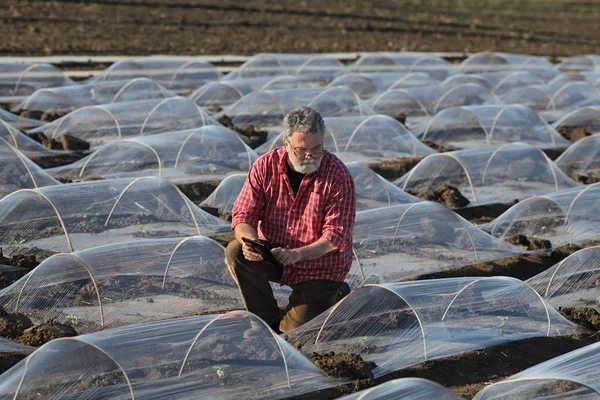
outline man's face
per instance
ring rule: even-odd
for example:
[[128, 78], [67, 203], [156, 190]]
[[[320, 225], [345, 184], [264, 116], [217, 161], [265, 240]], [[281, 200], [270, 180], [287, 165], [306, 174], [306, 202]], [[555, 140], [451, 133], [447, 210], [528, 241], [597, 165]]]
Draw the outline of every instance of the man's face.
[[323, 151], [323, 139], [320, 134], [316, 134], [308, 135], [301, 132], [293, 132], [288, 141], [285, 137], [283, 140], [288, 154], [288, 158], [293, 169], [297, 172], [305, 174], [315, 172], [319, 167], [322, 159]]

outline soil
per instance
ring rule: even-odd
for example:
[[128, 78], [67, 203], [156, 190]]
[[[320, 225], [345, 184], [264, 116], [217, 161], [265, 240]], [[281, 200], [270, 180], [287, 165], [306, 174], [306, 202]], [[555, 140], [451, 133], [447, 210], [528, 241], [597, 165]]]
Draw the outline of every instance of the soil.
[[561, 147], [563, 148], [547, 149], [542, 149], [543, 152], [553, 161], [557, 159], [560, 155], [566, 151], [568, 147]]
[[29, 328], [24, 331], [22, 335], [17, 338], [16, 342], [26, 345], [38, 347], [52, 340], [63, 337], [73, 337], [78, 335], [74, 328], [71, 326], [52, 321], [48, 321]]
[[425, 157], [408, 157], [404, 158], [380, 160], [375, 164], [367, 164], [366, 166], [381, 176], [388, 180], [392, 181], [404, 175], [420, 162]]
[[7, 352], [0, 352], [0, 374], [2, 374], [16, 364], [29, 355], [25, 353]]
[[454, 209], [453, 211], [474, 224], [483, 224], [492, 221], [518, 202], [516, 199], [515, 201], [508, 203], [498, 203], [481, 205], [463, 208]]
[[600, 314], [596, 309], [589, 307], [576, 307], [572, 308], [564, 307], [558, 307], [558, 311], [560, 312], [562, 316], [594, 332], [600, 332]]
[[68, 114], [68, 112], [58, 112], [40, 111], [24, 110], [26, 111], [21, 111], [19, 115], [24, 118], [27, 118], [39, 120], [43, 122], [51, 122]]
[[44, 169], [50, 168], [57, 167], [70, 164], [75, 162], [83, 158], [89, 154], [89, 152], [81, 152], [77, 151], [77, 152], [60, 153], [29, 157], [31, 161], [32, 161], [39, 166]]
[[583, 127], [559, 127], [557, 130], [564, 138], [572, 142], [575, 142], [588, 136], [592, 134]]
[[220, 182], [219, 180], [215, 180], [211, 181], [199, 182], [182, 184], [176, 185], [191, 201], [195, 203], [199, 203], [203, 201], [216, 189]]
[[200, 204], [197, 203], [201, 209], [210, 214], [217, 217], [229, 222], [233, 221], [232, 220], [232, 213], [230, 213], [220, 214], [218, 208], [212, 207], [206, 205]]
[[590, 173], [592, 174], [572, 174], [570, 177], [577, 182], [584, 184], [592, 184], [600, 182], [600, 176], [596, 175], [595, 173]]
[[438, 144], [433, 142], [434, 141], [427, 140], [423, 140], [422, 143], [435, 150], [439, 153], [450, 152], [450, 151], [461, 150], [461, 148], [449, 145]]
[[90, 143], [84, 140], [68, 134], [61, 135], [58, 140], [52, 139], [48, 139], [44, 133], [38, 132], [33, 133], [28, 133], [28, 136], [34, 140], [40, 143], [46, 147], [53, 150], [76, 151], [86, 151], [90, 149]]
[[345, 352], [337, 353], [332, 352], [321, 354], [312, 352], [308, 357], [328, 376], [336, 378], [365, 379], [373, 379], [373, 375], [372, 371], [377, 365], [373, 362], [367, 362], [359, 355]]
[[7, 258], [3, 256], [2, 248], [0, 248], [0, 265], [6, 265], [18, 267], [19, 268], [12, 269], [5, 271], [0, 271], [0, 289], [6, 288], [36, 267], [40, 262], [36, 258], [36, 254], [25, 254], [21, 252], [14, 254]]
[[552, 246], [550, 240], [533, 237], [528, 237], [524, 235], [515, 235], [505, 238], [504, 240], [509, 243], [526, 250], [540, 250], [551, 249]]
[[268, 132], [257, 128], [253, 124], [248, 124], [240, 127], [234, 124], [233, 123], [230, 117], [226, 115], [223, 115], [217, 118], [217, 122], [218, 122], [230, 129], [248, 138], [248, 146], [253, 149], [255, 149], [267, 141]]
[[415, 196], [431, 201], [437, 202], [451, 208], [459, 208], [466, 207], [470, 202], [456, 187], [446, 184], [441, 184], [433, 189], [423, 193], [416, 188], [410, 188], [407, 192]]

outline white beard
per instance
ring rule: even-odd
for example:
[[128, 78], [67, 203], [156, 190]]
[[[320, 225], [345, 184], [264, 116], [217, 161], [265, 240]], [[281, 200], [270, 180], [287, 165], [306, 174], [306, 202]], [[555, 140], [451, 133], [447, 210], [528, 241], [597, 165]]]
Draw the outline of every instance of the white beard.
[[308, 174], [317, 171], [320, 166], [322, 159], [322, 157], [317, 160], [317, 159], [304, 160], [298, 163], [294, 161], [288, 157], [292, 165], [294, 171], [304, 174]]

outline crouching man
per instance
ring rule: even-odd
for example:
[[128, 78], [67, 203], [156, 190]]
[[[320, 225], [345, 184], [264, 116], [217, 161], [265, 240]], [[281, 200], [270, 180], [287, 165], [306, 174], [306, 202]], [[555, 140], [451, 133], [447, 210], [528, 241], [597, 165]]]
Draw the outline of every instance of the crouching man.
[[[261, 156], [251, 167], [246, 181], [234, 205], [232, 213], [232, 226], [236, 239], [230, 242], [226, 250], [226, 263], [240, 290], [246, 309], [260, 317], [276, 331], [285, 332], [304, 324], [333, 305], [349, 292], [348, 286], [344, 281], [352, 264], [352, 233], [355, 219], [356, 197], [352, 176], [341, 160], [324, 149], [325, 124], [320, 114], [307, 106], [290, 111], [283, 120], [283, 145]], [[269, 282], [275, 282], [292, 287], [289, 303], [283, 312], [278, 306]], [[256, 247], [241, 238], [257, 239], [272, 248], [273, 262], [268, 262]]]

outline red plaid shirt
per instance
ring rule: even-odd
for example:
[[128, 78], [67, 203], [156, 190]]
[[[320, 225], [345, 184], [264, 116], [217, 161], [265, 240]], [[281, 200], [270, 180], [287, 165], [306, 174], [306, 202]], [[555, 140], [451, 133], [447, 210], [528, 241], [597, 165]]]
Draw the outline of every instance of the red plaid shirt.
[[347, 168], [340, 159], [328, 152], [324, 152], [319, 170], [305, 175], [295, 196], [287, 175], [287, 153], [285, 147], [281, 146], [259, 157], [250, 169], [247, 179], [234, 205], [232, 212], [232, 230], [238, 223], [247, 223], [256, 228], [260, 236], [265, 238], [276, 246], [293, 249], [313, 243], [322, 237], [328, 239], [339, 251], [316, 260], [300, 262], [285, 268], [280, 284], [293, 285], [304, 281], [321, 280], [344, 281], [352, 263], [352, 233], [355, 217], [356, 197], [353, 179]]

